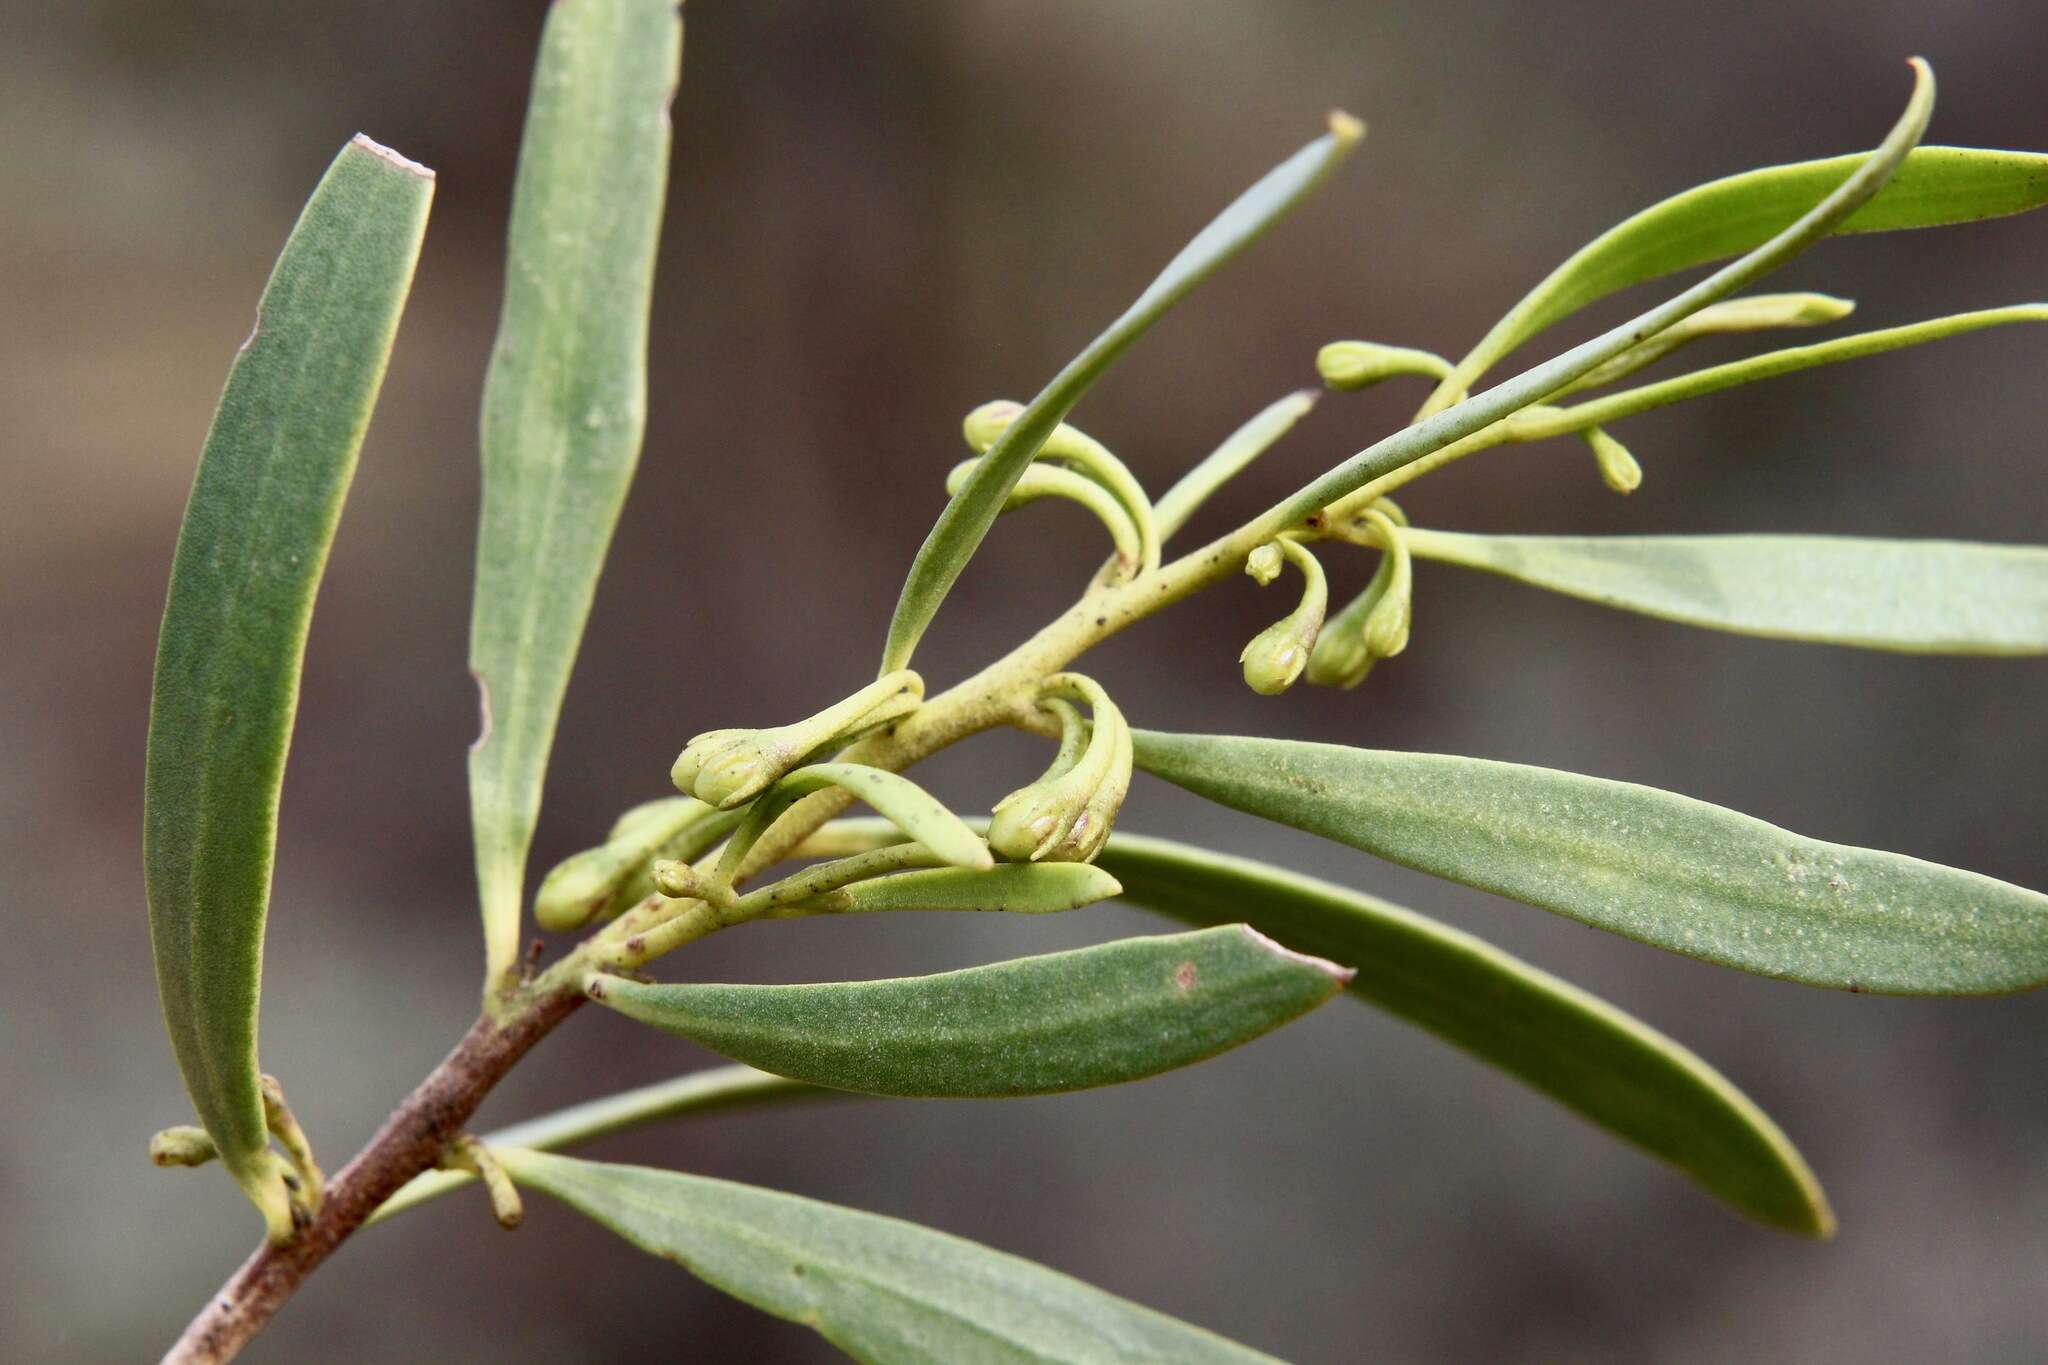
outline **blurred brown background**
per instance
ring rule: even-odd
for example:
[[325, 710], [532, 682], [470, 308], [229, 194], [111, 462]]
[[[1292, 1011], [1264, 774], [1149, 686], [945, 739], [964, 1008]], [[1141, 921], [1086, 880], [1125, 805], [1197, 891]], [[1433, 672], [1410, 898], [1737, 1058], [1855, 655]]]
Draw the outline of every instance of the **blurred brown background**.
[[[1314, 347], [1343, 334], [1459, 351], [1550, 265], [1619, 216], [1702, 178], [1871, 145], [1907, 93], [1906, 54], [1930, 56], [1944, 84], [1932, 141], [2048, 148], [2048, 6], [1784, 0], [1768, 8], [1570, 3], [703, 3], [692, 6], [657, 317], [649, 442], [563, 721], [536, 868], [598, 836], [615, 810], [659, 791], [674, 749], [697, 728], [787, 720], [864, 679], [908, 559], [940, 505], [961, 412], [990, 396], [1028, 397], [1217, 206], [1346, 106], [1373, 126], [1343, 178], [1128, 357], [1078, 414], [1157, 490], [1256, 407], [1309, 379]], [[440, 169], [440, 193], [415, 294], [320, 603], [287, 789], [270, 939], [263, 1055], [336, 1165], [466, 1025], [479, 966], [462, 773], [475, 710], [464, 666], [475, 484], [474, 419], [538, 4], [78, 0], [6, 9], [0, 57], [0, 885], [8, 915], [0, 1070], [0, 1358], [106, 1361], [152, 1357], [248, 1248], [257, 1220], [218, 1173], [150, 1169], [144, 1138], [188, 1113], [155, 1009], [138, 872], [139, 793], [150, 662], [176, 524], [214, 397], [296, 208], [338, 145], [359, 128]], [[1702, 967], [1211, 809], [1145, 781], [1125, 820], [1347, 878], [1485, 934], [1677, 1033], [1774, 1111], [1815, 1163], [1843, 1219], [1837, 1243], [1804, 1246], [1742, 1224], [1660, 1168], [1430, 1039], [1347, 1003], [1209, 1066], [1113, 1092], [991, 1105], [863, 1102], [686, 1123], [597, 1148], [918, 1219], [1029, 1256], [1295, 1360], [2023, 1360], [2048, 1352], [2047, 999], [1922, 1003], [1819, 993]], [[1357, 693], [1248, 694], [1234, 655], [1277, 608], [1245, 581], [1136, 630], [1089, 660], [1140, 724], [1318, 737], [1509, 758], [1669, 786], [1829, 838], [1883, 846], [2048, 888], [2048, 662], [1905, 659], [1696, 633], [1424, 565], [1414, 647]], [[2044, 542], [2044, 337], [2014, 329], [1781, 381], [1629, 422], [1646, 486], [1614, 499], [1576, 443], [1506, 450], [1433, 480], [1407, 504], [1428, 525], [1557, 531], [1773, 529]], [[254, 1360], [823, 1360], [830, 1352], [550, 1206], [508, 1238], [462, 1197], [368, 1234], [322, 1273], [250, 1355]], [[1038, 924], [951, 917], [762, 926], [707, 945], [673, 970], [764, 981], [928, 971], [1159, 927], [1112, 908]], [[1834, 242], [1781, 278], [1858, 297], [1864, 326], [2043, 296], [2048, 214], [1938, 233]], [[943, 685], [1055, 611], [1099, 552], [1089, 523], [1042, 506], [1003, 523], [940, 617], [918, 665]], [[595, 1015], [550, 1041], [487, 1108], [489, 1124], [701, 1064], [674, 1041]], [[1401, 421], [1421, 391], [1329, 399], [1229, 500], [1248, 512]], [[963, 805], [982, 805], [1038, 769], [1036, 745], [998, 735], [920, 774]]]

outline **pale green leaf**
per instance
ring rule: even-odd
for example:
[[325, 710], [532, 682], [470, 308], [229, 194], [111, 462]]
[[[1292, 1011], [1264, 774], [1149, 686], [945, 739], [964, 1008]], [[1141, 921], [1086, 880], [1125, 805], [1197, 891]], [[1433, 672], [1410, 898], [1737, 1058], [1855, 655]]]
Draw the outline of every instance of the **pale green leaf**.
[[[847, 1092], [817, 1088], [741, 1065], [728, 1065], [695, 1072], [586, 1102], [484, 1134], [479, 1140], [489, 1149], [512, 1147], [556, 1151], [673, 1118], [819, 1098], [849, 1098]], [[364, 1225], [376, 1224], [476, 1181], [475, 1172], [461, 1169], [435, 1169], [416, 1176], [382, 1204]]]
[[1832, 1234], [1833, 1218], [1813, 1173], [1777, 1126], [1727, 1079], [1683, 1046], [1613, 1006], [1474, 937], [1373, 897], [1266, 865], [1165, 841], [1117, 833], [1098, 861], [1122, 882], [1124, 900], [1201, 926], [1243, 921], [1299, 951], [1359, 965], [1347, 991], [1500, 1068], [1680, 1171], [1741, 1213], [1775, 1227], [1811, 1237]]
[[787, 1194], [705, 1177], [508, 1149], [497, 1155], [515, 1181], [560, 1199], [649, 1253], [673, 1261], [709, 1284], [765, 1312], [808, 1326], [858, 1362], [887, 1365], [1276, 1365], [1272, 1358], [1022, 1259], [918, 1225]]
[[1047, 438], [1108, 368], [1179, 300], [1302, 201], [1352, 149], [1363, 134], [1363, 127], [1347, 116], [1332, 115], [1330, 133], [1310, 143], [1247, 190], [1183, 248], [1131, 306], [1059, 372], [1003, 432], [945, 508], [913, 562], [890, 624], [880, 675], [907, 667], [916, 647], [948, 592], [1004, 507], [1014, 486]]
[[1365, 850], [1397, 863], [1525, 902], [1649, 944], [1750, 972], [1818, 986], [1895, 994], [1982, 995], [2048, 985], [2048, 896], [1983, 876], [1891, 853], [1817, 841], [1705, 802], [1643, 786], [1497, 761], [1276, 740], [1134, 731], [1137, 765], [1212, 800]]
[[[1760, 169], [1716, 180], [1672, 196], [1613, 227], [1566, 260], [1502, 318], [1444, 382], [1450, 391], [1461, 392], [1503, 357], [1557, 321], [1616, 291], [1688, 268], [1742, 254], [1776, 234], [1855, 170], [1861, 157], [1850, 155]], [[1914, 149], [1888, 184], [1833, 231], [1851, 233], [1940, 226], [2020, 213], [2048, 202], [2048, 154], [1953, 147], [1923, 147]]]
[[2048, 548], [1939, 541], [1760, 535], [1632, 537], [1487, 536], [1411, 528], [1403, 537], [1413, 555], [1481, 570], [1605, 605], [1690, 624], [1738, 633], [1916, 653], [2023, 655], [2048, 653]]
[[667, 106], [678, 81], [682, 26], [673, 0], [555, 0], [546, 20], [513, 196], [504, 304], [484, 391], [481, 434], [483, 489], [470, 660], [480, 691], [483, 727], [469, 760], [472, 814], [490, 981], [498, 981], [516, 957], [525, 866], [559, 711], [605, 555], [639, 454], [644, 424], [649, 312], [670, 142]]
[[274, 1232], [291, 1230], [265, 1124], [257, 1060], [258, 998], [279, 797], [314, 599], [413, 275], [433, 189], [432, 173], [359, 136], [338, 154], [303, 211], [261, 297], [256, 327], [235, 359], [206, 443], [181, 529], [158, 649], [148, 742], [144, 821], [146, 889], [158, 980], [168, 1031], [195, 1108], [228, 1167], [265, 1212]]
[[1188, 934], [1134, 939], [925, 977], [806, 985], [646, 984], [606, 975], [594, 978], [587, 993], [612, 1009], [762, 1069], [820, 1085], [869, 1093], [927, 1097], [999, 1097], [1055, 1093], [1137, 1080], [1200, 1061], [1264, 1034], [1329, 999], [1349, 975], [1340, 966], [1287, 951], [1241, 924]]

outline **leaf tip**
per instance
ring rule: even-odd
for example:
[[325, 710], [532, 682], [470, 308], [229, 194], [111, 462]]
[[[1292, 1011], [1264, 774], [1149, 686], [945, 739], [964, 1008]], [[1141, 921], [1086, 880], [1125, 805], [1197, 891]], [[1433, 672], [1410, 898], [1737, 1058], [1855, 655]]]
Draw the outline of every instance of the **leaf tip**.
[[367, 152], [392, 165], [430, 182], [437, 178], [433, 169], [404, 156], [395, 150], [377, 142], [359, 131], [351, 140], [351, 145]]
[[1341, 109], [1332, 109], [1328, 115], [1328, 125], [1330, 133], [1341, 144], [1354, 144], [1363, 138], [1367, 130], [1363, 121]]
[[1321, 972], [1333, 980], [1336, 987], [1346, 986], [1355, 976], [1357, 970], [1325, 959], [1291, 949], [1246, 924], [1239, 924], [1238, 928], [1259, 948], [1292, 963]]

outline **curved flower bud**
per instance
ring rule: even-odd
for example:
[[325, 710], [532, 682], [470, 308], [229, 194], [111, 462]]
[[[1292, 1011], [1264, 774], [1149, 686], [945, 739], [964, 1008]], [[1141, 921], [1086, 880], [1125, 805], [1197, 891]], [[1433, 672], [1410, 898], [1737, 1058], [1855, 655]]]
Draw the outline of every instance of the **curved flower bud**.
[[[1025, 468], [1003, 505], [1005, 512], [1045, 497], [1061, 497], [1086, 507], [1111, 534], [1119, 566], [1127, 572], [1136, 570], [1142, 563], [1144, 550], [1139, 531], [1123, 505], [1107, 489], [1090, 478], [1060, 466], [1036, 463]], [[962, 462], [949, 473], [946, 484], [948, 495], [956, 494], [979, 462], [979, 458]]]
[[[1035, 462], [1055, 462], [1069, 467], [1106, 489], [1123, 509], [1137, 534], [1140, 548], [1136, 569], [1142, 573], [1157, 568], [1160, 561], [1160, 546], [1151, 501], [1126, 465], [1102, 444], [1069, 424], [1059, 423], [1033, 456]], [[996, 400], [974, 409], [963, 422], [963, 435], [977, 454], [985, 453], [1024, 410], [1022, 405], [1010, 400]]]
[[986, 842], [936, 798], [900, 774], [857, 763], [825, 762], [806, 765], [779, 779], [761, 799], [748, 807], [727, 842], [703, 898], [717, 901], [729, 893], [747, 869], [747, 860], [755, 845], [789, 806], [806, 795], [835, 786], [866, 802], [942, 862], [954, 866], [986, 868], [994, 865]]
[[1705, 336], [1828, 324], [1848, 316], [1856, 307], [1852, 300], [1816, 293], [1781, 293], [1738, 297], [1710, 305], [1605, 362], [1559, 392], [1569, 394], [1602, 386], [1634, 373], [1693, 340]]
[[1316, 360], [1317, 370], [1329, 388], [1341, 391], [1359, 390], [1398, 376], [1415, 375], [1441, 380], [1450, 375], [1452, 367], [1446, 359], [1426, 351], [1371, 342], [1346, 340], [1328, 343], [1319, 350]]
[[1294, 563], [1304, 576], [1304, 591], [1296, 610], [1255, 637], [1240, 655], [1245, 682], [1261, 695], [1276, 695], [1290, 688], [1305, 669], [1320, 632], [1327, 608], [1327, 581], [1318, 561], [1310, 551], [1292, 539], [1281, 539], [1260, 547], [1247, 559], [1246, 572], [1263, 584], [1271, 582], [1278, 572], [1278, 555]]
[[663, 859], [692, 860], [718, 841], [737, 821], [694, 798], [674, 797], [646, 803], [629, 811], [616, 822], [606, 843], [571, 856], [551, 870], [540, 884], [533, 906], [537, 924], [549, 932], [571, 932], [598, 918], [611, 918], [656, 890], [654, 866]]
[[1641, 467], [1627, 448], [1601, 428], [1596, 426], [1585, 429], [1582, 434], [1594, 453], [1602, 479], [1611, 490], [1626, 495], [1639, 487], [1643, 477]]
[[195, 1168], [218, 1158], [218, 1148], [203, 1128], [190, 1125], [178, 1125], [160, 1131], [152, 1136], [149, 1142], [149, 1154], [152, 1162], [159, 1167], [182, 1166]]
[[1392, 658], [1404, 651], [1408, 643], [1412, 616], [1412, 558], [1399, 527], [1390, 516], [1377, 508], [1368, 508], [1359, 518], [1383, 547], [1390, 569], [1384, 590], [1371, 607], [1364, 622], [1364, 640], [1374, 659]]
[[[1129, 789], [1134, 761], [1128, 723], [1100, 685], [1081, 675], [1063, 672], [1046, 679], [1039, 704], [1062, 720], [1062, 740], [1058, 756], [1039, 779], [995, 804], [988, 835], [991, 848], [1010, 860], [1041, 862], [1090, 862], [1103, 849]], [[1090, 708], [1092, 723], [1084, 722], [1072, 699], [1084, 701]]]
[[1390, 584], [1394, 573], [1394, 556], [1384, 552], [1371, 579], [1363, 590], [1326, 622], [1310, 655], [1304, 679], [1313, 685], [1353, 689], [1364, 681], [1377, 659], [1367, 643], [1366, 624]]
[[820, 754], [834, 750], [860, 734], [895, 722], [921, 705], [924, 687], [919, 675], [908, 669], [888, 674], [841, 701], [805, 719], [785, 726], [759, 730], [717, 730], [692, 738], [672, 767], [671, 778], [679, 790], [726, 811], [748, 802], [786, 774]]

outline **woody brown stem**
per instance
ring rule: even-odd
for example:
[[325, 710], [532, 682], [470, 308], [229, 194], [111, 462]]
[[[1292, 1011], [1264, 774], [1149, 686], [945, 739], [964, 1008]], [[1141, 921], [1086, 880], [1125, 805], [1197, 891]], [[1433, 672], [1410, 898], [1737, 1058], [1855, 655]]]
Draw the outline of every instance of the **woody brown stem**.
[[204, 1365], [231, 1360], [274, 1316], [304, 1280], [388, 1198], [414, 1176], [429, 1169], [511, 1067], [583, 1001], [579, 993], [557, 990], [531, 997], [500, 1018], [482, 1015], [461, 1041], [389, 1117], [368, 1144], [331, 1181], [317, 1216], [292, 1242], [261, 1245], [198, 1314], [163, 1359], [167, 1365]]

